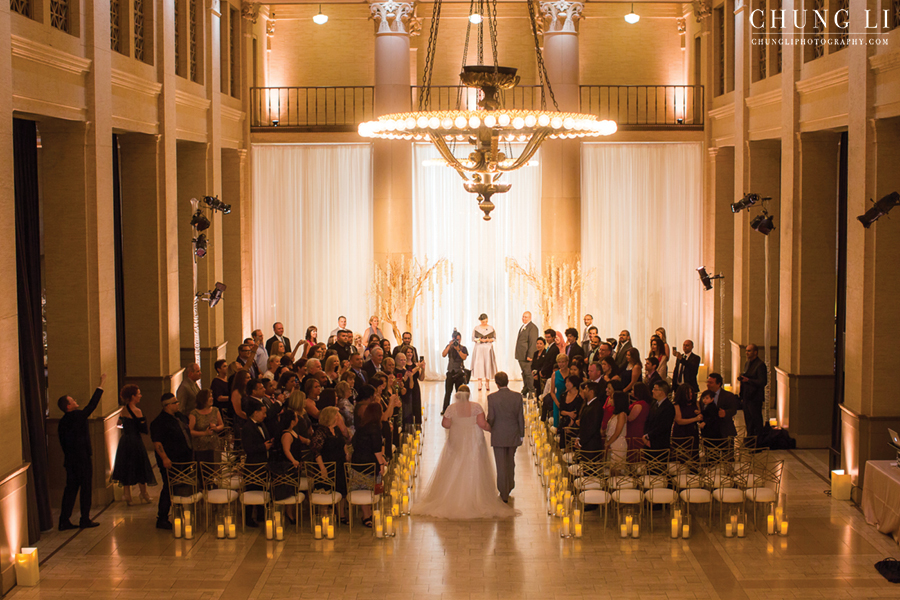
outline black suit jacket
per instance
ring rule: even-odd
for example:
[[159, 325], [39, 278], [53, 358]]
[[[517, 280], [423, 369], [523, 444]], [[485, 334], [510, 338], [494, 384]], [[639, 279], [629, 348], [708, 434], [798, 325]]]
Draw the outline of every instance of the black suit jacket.
[[620, 369], [624, 369], [627, 363], [626, 352], [633, 347], [630, 341], [628, 341], [623, 344], [620, 344], [615, 354], [614, 360]]
[[658, 371], [653, 371], [647, 383], [647, 385], [652, 393], [653, 386], [657, 383], [663, 381], [662, 377], [659, 375]]
[[[268, 339], [265, 344], [265, 347], [268, 354], [271, 355], [272, 351], [272, 345], [279, 339], [274, 335]], [[285, 347], [285, 352], [290, 353], [292, 349], [290, 340], [287, 336], [283, 336], [283, 340]]]
[[719, 392], [717, 407], [724, 410], [726, 414], [725, 418], [721, 419], [719, 427], [720, 431], [722, 437], [733, 436], [737, 435], [733, 419], [738, 409], [739, 405], [738, 399], [733, 393], [729, 392], [722, 388]]
[[579, 434], [579, 440], [582, 450], [589, 451], [598, 451], [604, 449], [604, 443], [602, 427], [603, 417], [603, 403], [601, 399], [596, 398], [583, 407], [580, 417]]
[[761, 406], [763, 404], [768, 375], [765, 363], [758, 357], [752, 361], [748, 362], [742, 375], [750, 380], [742, 383], [740, 392], [742, 401], [754, 403]]
[[367, 381], [371, 381], [372, 376], [377, 372], [379, 372], [381, 369], [375, 366], [371, 359], [363, 363], [362, 370], [366, 376]]
[[666, 450], [670, 448], [671, 433], [672, 427], [675, 417], [675, 408], [671, 401], [668, 399], [661, 403], [654, 401], [650, 408], [650, 411], [645, 426], [645, 434], [650, 442], [651, 448], [655, 450]]
[[246, 454], [246, 464], [268, 463], [269, 453], [265, 446], [265, 442], [271, 438], [268, 430], [263, 423], [254, 423], [251, 419], [244, 423], [242, 431], [242, 442], [243, 448]]
[[692, 353], [686, 361], [683, 355], [677, 359], [673, 373], [672, 383], [677, 386], [683, 370], [683, 375], [684, 383], [688, 385], [695, 393], [699, 393], [699, 387], [697, 379], [700, 363], [700, 357]]
[[543, 359], [543, 369], [540, 376], [545, 379], [551, 376], [556, 365], [556, 360], [559, 354], [559, 350], [557, 344], [553, 344], [548, 348], [546, 348], [546, 353]]
[[65, 413], [58, 422], [58, 436], [64, 455], [64, 466], [77, 466], [90, 459], [92, 452], [91, 442], [88, 425], [88, 419], [92, 413], [98, 406], [103, 393], [103, 389], [97, 388], [94, 392], [87, 406], [83, 409], [78, 409]]
[[570, 360], [570, 362], [577, 356], [585, 357], [585, 353], [583, 348], [578, 343], [574, 343], [566, 346], [566, 353]]

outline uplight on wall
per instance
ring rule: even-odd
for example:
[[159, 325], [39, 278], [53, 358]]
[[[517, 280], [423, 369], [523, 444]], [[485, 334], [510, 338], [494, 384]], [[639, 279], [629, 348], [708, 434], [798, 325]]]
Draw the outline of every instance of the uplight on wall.
[[634, 12], [632, 3], [631, 11], [624, 16], [625, 21], [630, 24], [635, 24], [639, 22], [640, 16]]
[[321, 25], [327, 23], [329, 17], [321, 12], [321, 5], [319, 5], [319, 13], [313, 17], [314, 24]]

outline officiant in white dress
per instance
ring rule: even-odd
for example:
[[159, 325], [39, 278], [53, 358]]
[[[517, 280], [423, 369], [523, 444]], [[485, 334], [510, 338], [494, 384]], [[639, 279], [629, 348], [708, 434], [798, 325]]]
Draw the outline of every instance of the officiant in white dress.
[[472, 340], [474, 344], [472, 356], [472, 378], [478, 381], [478, 390], [482, 391], [482, 380], [487, 380], [487, 390], [490, 391], [490, 384], [497, 372], [497, 366], [494, 349], [494, 343], [496, 339], [496, 333], [494, 328], [488, 324], [488, 316], [482, 313], [479, 317], [480, 324], [474, 328]]

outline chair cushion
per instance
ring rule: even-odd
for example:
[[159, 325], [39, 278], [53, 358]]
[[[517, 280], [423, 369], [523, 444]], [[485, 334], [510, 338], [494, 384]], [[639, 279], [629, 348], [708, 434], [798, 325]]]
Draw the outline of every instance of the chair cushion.
[[629, 477], [623, 476], [615, 476], [610, 478], [609, 485], [610, 489], [635, 489], [635, 483], [633, 479]]
[[713, 490], [713, 498], [722, 503], [742, 503], [744, 499], [744, 495], [741, 490], [734, 488], [721, 488]]
[[201, 500], [202, 500], [203, 496], [202, 492], [198, 492], [189, 496], [171, 496], [171, 502], [174, 504], [195, 504]]
[[206, 499], [209, 504], [228, 504], [236, 500], [238, 496], [238, 492], [234, 490], [218, 489], [211, 490], [208, 490], [206, 494]]
[[347, 497], [350, 504], [359, 505], [366, 505], [373, 504], [376, 498], [371, 490], [355, 490], [349, 492]]
[[293, 495], [287, 498], [282, 499], [273, 501], [275, 505], [288, 505], [301, 504], [305, 499], [305, 494], [301, 493], [295, 496]]
[[582, 466], [579, 464], [572, 464], [568, 466], [568, 470], [569, 474], [576, 476], [580, 476], [582, 473]]
[[602, 490], [594, 490], [588, 489], [580, 494], [579, 497], [580, 501], [585, 504], [599, 504], [606, 505], [610, 500], [610, 494]]
[[314, 492], [309, 496], [311, 504], [318, 505], [330, 505], [341, 501], [343, 497], [341, 493], [337, 492], [332, 493], [326, 492]]
[[700, 488], [690, 488], [682, 491], [680, 494], [682, 500], [689, 503], [707, 503], [711, 502], [712, 495], [708, 490]]
[[613, 492], [612, 496], [615, 501], [621, 504], [640, 504], [643, 498], [641, 491], [636, 489], [621, 489]]
[[269, 503], [269, 496], [268, 492], [262, 491], [248, 491], [240, 494], [241, 503], [245, 505], [263, 505]]
[[663, 475], [644, 475], [642, 479], [642, 486], [645, 490], [647, 489], [664, 488], [668, 487], [668, 478]]
[[770, 488], [751, 488], [746, 490], [746, 499], [759, 503], [775, 502], [777, 499], [774, 491]]
[[644, 499], [651, 504], [672, 504], [677, 500], [678, 496], [675, 490], [667, 488], [653, 488], [648, 490], [644, 494]]
[[574, 463], [575, 459], [575, 454], [572, 452], [566, 452], [564, 453], [563, 454], [563, 460], [567, 463], [569, 464]]
[[583, 489], [592, 490], [603, 489], [603, 484], [600, 480], [595, 477], [579, 477], [574, 480], [574, 487], [579, 490]]

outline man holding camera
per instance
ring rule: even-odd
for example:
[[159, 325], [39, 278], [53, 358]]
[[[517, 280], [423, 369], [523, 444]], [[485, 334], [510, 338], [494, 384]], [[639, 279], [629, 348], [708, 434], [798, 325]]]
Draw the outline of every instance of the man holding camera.
[[442, 357], [449, 357], [448, 369], [445, 382], [445, 395], [441, 414], [443, 415], [449, 405], [452, 392], [460, 386], [466, 383], [464, 367], [464, 361], [468, 356], [468, 351], [466, 347], [461, 344], [461, 335], [455, 328], [451, 340], [442, 352]]

